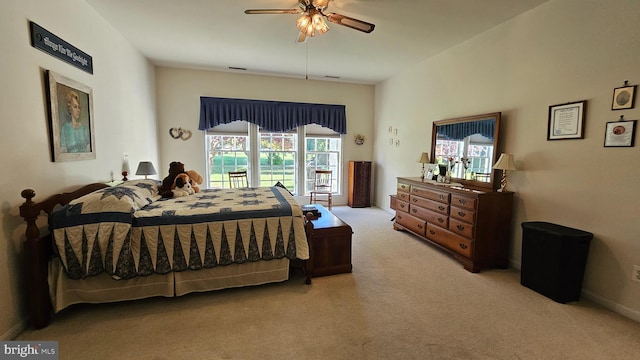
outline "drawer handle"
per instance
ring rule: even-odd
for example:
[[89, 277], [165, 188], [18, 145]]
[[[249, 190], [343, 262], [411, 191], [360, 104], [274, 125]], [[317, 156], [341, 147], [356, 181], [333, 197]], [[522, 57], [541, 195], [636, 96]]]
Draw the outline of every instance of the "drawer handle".
[[466, 213], [461, 211], [459, 211], [458, 214], [459, 216], [464, 217], [466, 216]]
[[438, 209], [442, 211], [446, 210], [445, 209], [445, 207], [443, 206], [439, 206]]
[[441, 195], [443, 194], [439, 195], [439, 197], [442, 201], [443, 200], [445, 199], [445, 195]]
[[416, 198], [412, 198], [412, 200], [414, 203], [418, 201], [417, 200]]
[[417, 213], [417, 210], [414, 208], [411, 209], [411, 210], [414, 214]]
[[405, 185], [401, 185], [401, 187], [402, 189], [406, 189], [406, 186]]
[[405, 208], [406, 205], [405, 204], [401, 204], [400, 206], [401, 208]]
[[467, 245], [463, 243], [460, 243], [459, 245], [462, 249], [466, 249], [467, 247]]
[[463, 229], [464, 231], [465, 227], [461, 225], [457, 225], [457, 229], [462, 231]]
[[459, 203], [464, 205], [464, 203], [465, 205], [467, 201], [464, 199], [459, 199]]
[[443, 223], [444, 223], [444, 219], [442, 218], [438, 218], [438, 222]]
[[435, 231], [431, 230], [429, 231], [431, 235], [435, 235], [437, 233]]
[[423, 227], [422, 223], [421, 225], [420, 223], [418, 226], [419, 229], [422, 229]]
[[398, 215], [396, 216], [398, 220], [401, 220], [402, 218], [402, 216], [400, 215]]

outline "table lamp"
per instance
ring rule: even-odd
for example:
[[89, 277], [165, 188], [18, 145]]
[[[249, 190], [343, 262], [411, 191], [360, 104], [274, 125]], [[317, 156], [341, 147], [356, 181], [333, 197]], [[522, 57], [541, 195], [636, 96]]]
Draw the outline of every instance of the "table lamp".
[[429, 157], [428, 153], [424, 152], [422, 152], [417, 162], [422, 164], [421, 175], [421, 180], [424, 180], [425, 178], [425, 164], [429, 163]]
[[504, 153], [502, 153], [500, 157], [493, 167], [493, 169], [497, 169], [502, 170], [501, 186], [500, 187], [499, 192], [505, 191], [507, 183], [507, 172], [510, 170], [516, 170], [515, 163], [514, 165], [513, 155]]
[[156, 171], [152, 163], [148, 161], [143, 161], [141, 162], [140, 162], [136, 171], [136, 175], [144, 175], [146, 180], [148, 175], [155, 175]]

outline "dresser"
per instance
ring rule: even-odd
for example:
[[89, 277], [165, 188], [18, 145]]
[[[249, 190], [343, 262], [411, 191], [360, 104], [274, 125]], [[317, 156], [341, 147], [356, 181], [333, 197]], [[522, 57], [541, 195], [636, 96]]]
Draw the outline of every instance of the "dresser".
[[349, 161], [348, 194], [348, 206], [353, 207], [371, 207], [371, 161]]
[[508, 251], [513, 201], [513, 192], [480, 191], [460, 186], [450, 186], [416, 178], [408, 178], [398, 177], [397, 182], [397, 193], [391, 196], [391, 208], [395, 210], [394, 229], [407, 231], [449, 253], [463, 264], [465, 269], [471, 272], [478, 272], [486, 268], [506, 268], [508, 264]]

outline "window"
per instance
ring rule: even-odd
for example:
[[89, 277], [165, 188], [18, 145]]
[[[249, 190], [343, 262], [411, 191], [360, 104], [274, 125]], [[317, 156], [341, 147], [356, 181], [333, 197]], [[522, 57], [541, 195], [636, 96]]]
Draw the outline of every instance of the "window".
[[306, 138], [305, 165], [306, 180], [305, 195], [309, 193], [313, 188], [315, 169], [332, 170], [333, 184], [332, 192], [337, 193], [339, 188], [339, 173], [340, 165], [341, 143], [340, 138], [331, 138], [325, 137], [311, 136]]
[[339, 134], [315, 124], [304, 126], [293, 131], [283, 133], [262, 131], [256, 126], [243, 121], [237, 121], [232, 123], [217, 126], [207, 131], [205, 138], [206, 144], [207, 162], [205, 182], [210, 188], [228, 188], [227, 171], [248, 169], [250, 186], [272, 186], [279, 181], [293, 193], [300, 196], [309, 194], [315, 169], [333, 169], [333, 191], [338, 194], [341, 188], [340, 179], [341, 159], [341, 138]]
[[297, 145], [297, 134], [293, 133], [260, 133], [260, 159], [259, 186], [272, 186], [279, 181], [288, 189], [295, 189], [296, 181]]
[[210, 135], [206, 136], [208, 160], [207, 173], [208, 176], [206, 182], [209, 188], [225, 188], [229, 187], [228, 179], [226, 175], [229, 171], [248, 169], [249, 147], [248, 136], [236, 135]]

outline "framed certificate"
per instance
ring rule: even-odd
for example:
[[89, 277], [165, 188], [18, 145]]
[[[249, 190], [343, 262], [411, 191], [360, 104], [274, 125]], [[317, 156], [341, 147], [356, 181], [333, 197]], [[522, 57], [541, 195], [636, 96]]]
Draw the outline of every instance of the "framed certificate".
[[576, 139], [580, 139], [584, 138], [584, 125], [586, 104], [586, 100], [576, 102], [549, 106], [549, 114], [547, 140]]
[[630, 121], [619, 121], [607, 122], [606, 126], [604, 147], [633, 147], [634, 145], [635, 132], [636, 124], [637, 120], [632, 120]]

